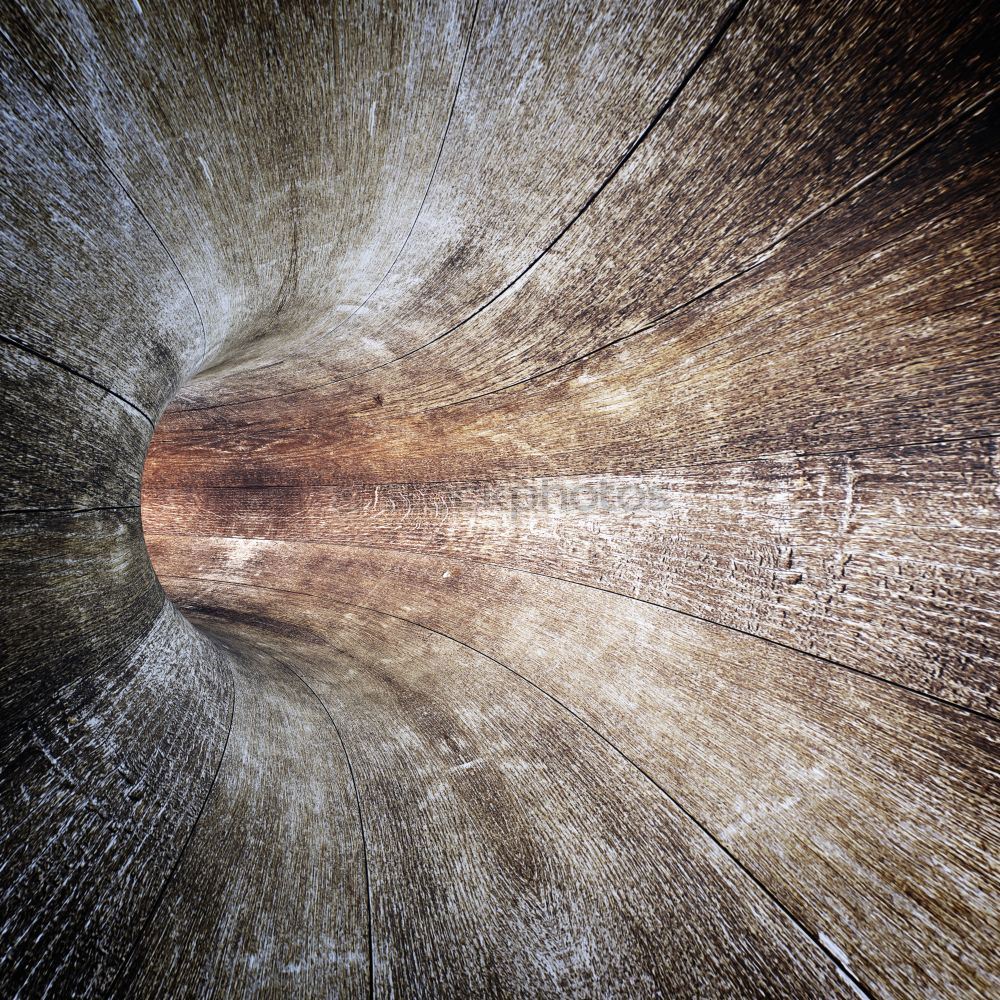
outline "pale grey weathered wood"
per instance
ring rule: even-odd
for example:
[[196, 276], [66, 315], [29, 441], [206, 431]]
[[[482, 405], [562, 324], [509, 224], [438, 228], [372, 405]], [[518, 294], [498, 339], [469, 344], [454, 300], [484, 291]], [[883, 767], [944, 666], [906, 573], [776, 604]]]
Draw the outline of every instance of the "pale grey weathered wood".
[[81, 995], [105, 996], [122, 963], [136, 943], [191, 832], [214, 781], [228, 731], [232, 692], [228, 655], [201, 636], [167, 604], [139, 650], [127, 661], [50, 692], [48, 711], [26, 722], [15, 750], [7, 742], [0, 784], [0, 918], [4, 948], [0, 978], [6, 995], [49, 995], [71, 990]]
[[119, 995], [156, 997], [190, 992], [195, 984], [218, 995], [291, 997], [362, 996], [368, 992], [369, 962], [367, 864], [353, 780], [336, 728], [320, 702], [281, 657], [276, 660], [236, 645], [234, 663], [235, 704], [225, 757], [200, 822], [158, 909], [115, 984]]

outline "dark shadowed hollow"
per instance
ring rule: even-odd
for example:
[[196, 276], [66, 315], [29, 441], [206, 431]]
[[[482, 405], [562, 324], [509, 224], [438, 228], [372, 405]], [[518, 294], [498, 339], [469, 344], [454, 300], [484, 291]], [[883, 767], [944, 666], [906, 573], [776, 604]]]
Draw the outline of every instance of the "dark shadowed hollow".
[[472, 0], [166, 3], [161, 0], [0, 0], [0, 474], [0, 998], [572, 998], [936, 1000], [1000, 998], [1000, 546], [996, 7], [982, 3]]

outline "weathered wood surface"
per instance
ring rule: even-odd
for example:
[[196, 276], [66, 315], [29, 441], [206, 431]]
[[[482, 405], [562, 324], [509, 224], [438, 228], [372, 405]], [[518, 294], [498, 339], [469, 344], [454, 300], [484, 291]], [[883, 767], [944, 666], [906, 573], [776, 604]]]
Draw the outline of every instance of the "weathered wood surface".
[[[1000, 646], [996, 439], [985, 438], [892, 450], [874, 449], [832, 456], [785, 456], [746, 462], [684, 466], [638, 475], [529, 478], [503, 481], [360, 484], [324, 487], [148, 489], [144, 511], [147, 534], [222, 536], [336, 543], [434, 553], [446, 558], [477, 560], [577, 582], [658, 604], [787, 645], [996, 716]], [[233, 552], [254, 551], [239, 540]], [[169, 553], [165, 538], [153, 551]]]
[[[395, 367], [349, 383], [356, 397], [343, 409], [317, 391], [290, 397], [293, 427], [250, 424], [213, 432], [163, 435], [157, 446], [184, 450], [186, 461], [173, 463], [173, 476], [212, 476], [218, 481], [267, 482], [269, 466], [280, 483], [328, 481], [332, 477], [380, 482], [455, 479], [483, 470], [515, 476], [552, 471], [562, 474], [608, 470], [610, 448], [615, 472], [669, 463], [755, 457], [781, 451], [813, 453], [977, 435], [995, 430], [998, 354], [995, 339], [983, 333], [997, 308], [996, 220], [991, 208], [995, 186], [996, 101], [991, 98], [946, 127], [924, 146], [794, 232], [756, 267], [626, 339], [595, 353], [580, 350], [577, 362], [543, 373], [499, 393], [489, 381], [508, 360], [508, 350], [538, 362], [547, 345], [535, 342], [541, 326], [528, 316], [516, 347], [492, 330], [477, 361], [451, 357], [452, 337], [407, 362], [420, 384], [414, 392], [396, 389]], [[554, 317], [553, 336], [569, 336], [573, 325]], [[265, 401], [256, 406], [280, 413], [277, 402]]]
[[423, 198], [440, 148], [468, 39], [473, 5], [468, 2], [377, 4], [353, 2], [320, 11], [311, 3], [220, 3], [190, 10], [148, 2], [140, 7], [42, 2], [22, 4], [11, 16], [11, 34], [19, 52], [52, 91], [155, 228], [187, 282], [204, 322], [209, 359], [252, 364], [266, 337], [282, 342], [328, 331], [379, 281], [402, 243]]
[[225, 756], [198, 826], [156, 912], [115, 984], [119, 995], [156, 997], [189, 995], [303, 997], [362, 996], [368, 993], [369, 957], [367, 862], [359, 819], [357, 791], [335, 724], [318, 697], [281, 658], [273, 660], [237, 646], [233, 667], [235, 700]]
[[206, 621], [257, 641], [279, 657], [295, 656], [307, 681], [342, 723], [344, 742], [355, 763], [368, 830], [375, 993], [436, 997], [661, 995], [851, 997], [851, 983], [835, 960], [648, 779], [547, 696], [461, 643], [398, 619], [354, 607], [326, 609], [280, 591], [248, 597], [237, 588], [211, 588]]
[[144, 550], [139, 509], [110, 509], [80, 513], [0, 514], [0, 584], [5, 600], [5, 625], [0, 663], [0, 731], [5, 741], [25, 717], [47, 713], [52, 695], [68, 685], [79, 684], [98, 668], [110, 670], [135, 655], [164, 607], [164, 596]]
[[[425, 198], [412, 214], [412, 227], [377, 279], [346, 300], [347, 311], [316, 352], [317, 336], [272, 344], [275, 361], [267, 366], [268, 395], [382, 365], [441, 334], [513, 282], [540, 259], [575, 221], [632, 153], [635, 145], [667, 109], [730, 18], [732, 6], [718, 1], [664, 5], [646, 0], [626, 5], [601, 0], [582, 11], [535, 0], [483, 2], [476, 6], [463, 65], [437, 163], [429, 178]], [[238, 384], [231, 390], [224, 370], [217, 378], [194, 382], [176, 403], [216, 406], [227, 398], [239, 403], [248, 393]]]
[[[851, 968], [877, 994], [985, 992], [998, 986], [992, 956], [1000, 924], [995, 908], [1000, 825], [994, 802], [1000, 729], [994, 722], [900, 690], [869, 677], [832, 670], [822, 661], [662, 609], [582, 586], [436, 554], [429, 556], [316, 544], [192, 538], [189, 543], [149, 536], [165, 585], [188, 607], [225, 618], [237, 607], [264, 620], [297, 621], [314, 606], [343, 605], [339, 614], [375, 611], [455, 639], [501, 663], [582, 718], [662, 787], [792, 912], [813, 937], [833, 940], [847, 955]], [[950, 934], [964, 924], [963, 951], [930, 960], [949, 915], [950, 884], [965, 885], [965, 910]], [[933, 854], [948, 875], [939, 882], [925, 880], [925, 864]], [[361, 654], [341, 629], [334, 643], [351, 661]]]
[[81, 681], [50, 689], [48, 708], [24, 725], [18, 741], [5, 740], [0, 793], [0, 925], [3, 929], [2, 988], [5, 996], [87, 995], [106, 996], [121, 965], [135, 946], [189, 837], [214, 780], [228, 731], [232, 694], [226, 653], [198, 634], [167, 604], [141, 647], [126, 663], [96, 671]]
[[0, 387], [3, 393], [3, 408], [0, 412], [0, 460], [4, 473], [3, 512], [41, 512], [138, 507], [143, 458], [153, 429], [151, 421], [132, 404], [25, 348], [3, 340], [0, 334]]
[[[968, 1], [917, 11], [896, 3], [596, 3], [577, 10], [543, 0], [403, 0], [399, 4], [217, 3], [182, 9], [150, 1], [6, 0], [0, 25], [0, 470], [0, 588], [0, 994], [14, 996], [994, 997], [1000, 989], [998, 424], [995, 11]], [[207, 632], [196, 632], [162, 596], [141, 531], [168, 592]]]
[[[366, 313], [354, 318], [355, 355], [367, 362], [371, 337], [395, 347], [402, 360], [365, 377], [366, 364], [355, 366], [356, 380], [337, 368], [333, 385], [316, 393], [322, 412], [354, 412], [397, 403], [405, 414], [415, 405], [449, 403], [546, 371], [646, 327], [749, 269], [751, 298], [772, 289], [787, 320], [803, 314], [788, 297], [830, 284], [825, 276], [775, 288], [757, 268], [780, 249], [785, 257], [768, 268], [771, 275], [789, 271], [788, 261], [817, 254], [832, 233], [841, 256], [860, 244], [868, 255], [873, 249], [866, 216], [903, 214], [900, 199], [909, 190], [921, 206], [920, 173], [943, 165], [926, 160], [921, 142], [932, 140], [994, 87], [986, 5], [949, 5], [917, 19], [897, 4], [807, 5], [752, 3], [743, 8], [715, 46], [707, 45], [691, 79], [597, 197], [557, 244], [496, 301], [504, 281], [483, 282], [465, 307], [439, 313], [451, 287], [463, 287], [485, 251], [469, 240], [451, 271], [432, 270], [428, 280], [395, 297], [368, 320]], [[263, 396], [263, 403], [238, 406], [233, 421], [238, 427], [276, 414], [272, 395], [285, 387], [269, 369], [244, 396]], [[461, 218], [483, 198], [477, 179], [452, 187], [448, 217]], [[503, 183], [508, 183], [510, 164], [545, 156], [529, 141], [503, 146]], [[916, 271], [938, 241], [936, 234], [920, 233], [920, 251], [902, 258]], [[185, 427], [227, 418], [212, 407], [206, 415], [172, 413]], [[942, 169], [957, 170], [967, 186], [973, 158], [951, 154]], [[566, 170], [536, 182], [545, 191], [552, 182], [574, 188], [577, 178]], [[991, 269], [996, 264], [990, 253], [962, 260], [967, 267]], [[832, 288], [842, 319], [852, 312], [846, 289]], [[287, 400], [300, 422], [310, 408], [308, 398]], [[533, 204], [536, 184], [530, 177], [519, 197]], [[922, 224], [943, 215], [939, 208], [923, 207]], [[558, 134], [566, 127], [564, 115], [546, 124]], [[979, 210], [973, 218], [995, 224], [995, 213]], [[888, 188], [881, 173], [893, 170], [898, 180]], [[633, 352], [652, 364], [649, 346]], [[430, 260], [449, 260], [432, 245]], [[494, 230], [484, 225], [477, 239], [488, 239]], [[940, 277], [929, 263], [920, 274]], [[956, 259], [942, 244], [942, 257]], [[891, 275], [889, 260], [879, 270]], [[822, 274], [822, 259], [811, 273]]]
[[140, 210], [100, 160], [60, 103], [51, 97], [6, 38], [0, 41], [0, 106], [13, 110], [0, 133], [0, 195], [5, 217], [17, 222], [0, 232], [0, 249], [5, 265], [0, 304], [4, 321], [0, 336], [20, 344], [114, 394], [153, 419], [200, 362], [204, 352], [204, 335], [195, 306], [174, 264]]

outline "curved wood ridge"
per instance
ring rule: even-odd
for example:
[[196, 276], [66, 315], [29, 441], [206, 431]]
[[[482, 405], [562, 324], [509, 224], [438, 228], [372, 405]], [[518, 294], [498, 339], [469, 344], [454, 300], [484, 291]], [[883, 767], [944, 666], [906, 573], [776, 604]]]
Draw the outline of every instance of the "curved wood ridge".
[[0, 37], [0, 316], [3, 625], [0, 629], [0, 997], [992, 998], [1000, 995], [1000, 563], [997, 96], [992, 6], [964, 1], [917, 10], [889, 0], [821, 4], [728, 0], [561, 5], [548, 0], [167, 5], [151, 0], [4, 0]]

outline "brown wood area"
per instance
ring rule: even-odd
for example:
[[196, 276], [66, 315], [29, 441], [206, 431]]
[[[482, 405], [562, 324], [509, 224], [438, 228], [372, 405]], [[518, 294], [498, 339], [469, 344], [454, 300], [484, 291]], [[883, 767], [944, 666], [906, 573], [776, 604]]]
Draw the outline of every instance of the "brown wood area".
[[849, 2], [454, 0], [169, 4], [156, 0], [0, 0], [0, 471], [0, 998], [752, 998], [926, 1000], [1000, 997], [1000, 289], [996, 7], [962, 0], [919, 9], [891, 0]]

